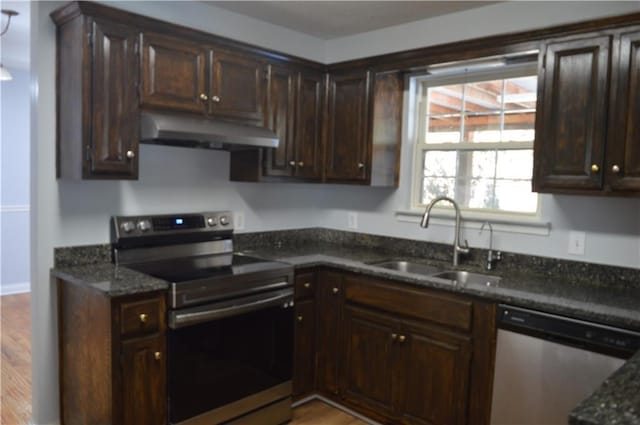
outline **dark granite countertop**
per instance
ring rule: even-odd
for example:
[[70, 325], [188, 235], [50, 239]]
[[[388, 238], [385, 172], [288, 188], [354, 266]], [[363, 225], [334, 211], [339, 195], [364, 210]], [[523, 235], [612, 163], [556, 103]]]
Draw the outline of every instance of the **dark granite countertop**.
[[243, 250], [245, 254], [276, 260], [288, 262], [298, 268], [316, 266], [327, 266], [426, 287], [475, 296], [491, 300], [607, 324], [640, 331], [640, 281], [637, 287], [629, 286], [612, 287], [575, 283], [567, 284], [556, 277], [538, 276], [527, 272], [501, 271], [499, 267], [493, 272], [488, 273], [480, 269], [462, 266], [461, 269], [500, 276], [502, 280], [496, 284], [453, 284], [448, 280], [386, 269], [369, 264], [389, 259], [399, 259], [436, 266], [444, 270], [453, 269], [450, 263], [403, 255], [397, 255], [377, 249], [358, 247], [347, 247], [329, 244], [301, 247], [263, 247]]
[[110, 263], [87, 264], [86, 265], [57, 267], [51, 270], [51, 275], [74, 284], [88, 286], [103, 292], [110, 297], [114, 297], [142, 293], [168, 290], [169, 284], [165, 281], [122, 267], [117, 267]]
[[640, 351], [608, 378], [597, 390], [584, 400], [570, 413], [569, 425], [635, 425], [640, 424]]

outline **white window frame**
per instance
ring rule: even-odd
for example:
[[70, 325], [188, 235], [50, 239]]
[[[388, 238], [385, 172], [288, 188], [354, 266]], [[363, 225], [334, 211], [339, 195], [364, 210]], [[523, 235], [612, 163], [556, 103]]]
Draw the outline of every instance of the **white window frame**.
[[[422, 197], [422, 182], [424, 170], [424, 152], [430, 150], [452, 150], [452, 143], [434, 144], [425, 144], [426, 107], [425, 96], [422, 91], [425, 82], [433, 86], [465, 83], [465, 79], [476, 81], [513, 78], [537, 74], [537, 62], [512, 65], [505, 65], [467, 72], [464, 68], [456, 67], [457, 71], [451, 72], [436, 73], [432, 75], [415, 75], [410, 78], [414, 80], [417, 91], [415, 95], [416, 104], [414, 122], [416, 129], [413, 133], [413, 146], [412, 155], [413, 159], [411, 192], [410, 197], [410, 210], [415, 211], [423, 211], [427, 205], [419, 202]], [[489, 220], [506, 223], [539, 223], [540, 219], [541, 207], [541, 198], [538, 194], [536, 211], [531, 213], [489, 209], [477, 209], [460, 207], [466, 218], [474, 218], [479, 221], [484, 220]], [[533, 141], [527, 142], [466, 143], [455, 143], [455, 150], [503, 149], [507, 146], [516, 149], [533, 149]], [[441, 211], [436, 212], [436, 216], [450, 216], [452, 207], [443, 202], [435, 207]]]

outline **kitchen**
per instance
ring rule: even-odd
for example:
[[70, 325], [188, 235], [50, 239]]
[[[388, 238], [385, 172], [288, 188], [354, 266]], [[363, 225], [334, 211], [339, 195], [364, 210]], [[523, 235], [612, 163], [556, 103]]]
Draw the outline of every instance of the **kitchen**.
[[[399, 222], [394, 213], [407, 207], [408, 189], [363, 188], [338, 185], [323, 186], [319, 185], [229, 183], [229, 157], [225, 153], [180, 150], [169, 147], [142, 145], [140, 149], [140, 180], [132, 182], [55, 181], [53, 131], [55, 127], [54, 84], [55, 43], [54, 28], [48, 14], [56, 7], [48, 4], [38, 4], [39, 11], [34, 17], [36, 56], [34, 67], [39, 83], [38, 113], [35, 123], [37, 141], [36, 189], [32, 203], [35, 212], [34, 223], [33, 258], [37, 259], [32, 281], [39, 282], [33, 291], [34, 315], [33, 353], [55, 353], [55, 331], [48, 327], [54, 317], [52, 287], [47, 285], [54, 247], [106, 243], [109, 239], [107, 222], [110, 215], [200, 211], [230, 209], [244, 212], [245, 232], [251, 231], [322, 227], [347, 230], [347, 211], [356, 211], [358, 231], [450, 244], [453, 228], [447, 225], [418, 232], [417, 222]], [[634, 199], [544, 196], [542, 216], [554, 226], [548, 236], [524, 236], [519, 233], [497, 232], [496, 245], [503, 251], [572, 259], [566, 251], [568, 231], [581, 229], [589, 234], [585, 254], [580, 260], [617, 266], [637, 268], [639, 256], [638, 202]], [[615, 4], [620, 8], [616, 14], [612, 4], [584, 4], [584, 19], [577, 19], [571, 4], [549, 17], [546, 8], [529, 5], [525, 12], [516, 12], [513, 5], [495, 5], [490, 8], [506, 7], [505, 16], [515, 13], [522, 23], [517, 29], [532, 29], [568, 20], [582, 20], [607, 15], [619, 15], [635, 10], [633, 4]], [[41, 424], [55, 421], [58, 401], [49, 389], [56, 388], [55, 359], [34, 357], [34, 389], [34, 421]], [[414, 41], [385, 38], [387, 51], [397, 51], [464, 38], [473, 38], [498, 32], [497, 22], [483, 21], [485, 15], [468, 12], [467, 17], [490, 23], [486, 27], [466, 25], [465, 30], [476, 28], [477, 33], [460, 35], [440, 30]], [[337, 44], [331, 55], [317, 59], [331, 63], [350, 58], [387, 52], [365, 50], [376, 44], [354, 36]], [[292, 45], [288, 50], [285, 32], [281, 38], [257, 37], [246, 41], [258, 44], [257, 38], [277, 45], [265, 46], [302, 55], [302, 51], [323, 51], [323, 45], [310, 39], [303, 50]], [[198, 11], [171, 9], [172, 5], [165, 5], [166, 9], [157, 8], [158, 18], [174, 22], [177, 16], [189, 14], [193, 22], [182, 21], [193, 26], [200, 22], [206, 32], [208, 24], [198, 20]], [[486, 235], [480, 237], [476, 231], [465, 231], [471, 247], [485, 248], [487, 244]], [[154, 13], [142, 4], [129, 4], [130, 10], [146, 15]], [[434, 23], [444, 29], [452, 24], [443, 18]], [[229, 28], [228, 37], [243, 39]], [[354, 47], [347, 57], [349, 43]], [[509, 32], [512, 28], [505, 27], [500, 32]], [[483, 11], [491, 15], [495, 8]], [[303, 44], [299, 36], [295, 44]], [[168, 167], [175, 171], [166, 173]]]

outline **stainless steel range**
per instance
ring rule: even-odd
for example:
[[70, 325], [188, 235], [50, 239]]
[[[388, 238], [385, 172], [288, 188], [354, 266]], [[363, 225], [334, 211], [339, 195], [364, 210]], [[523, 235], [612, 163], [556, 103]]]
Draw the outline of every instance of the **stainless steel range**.
[[293, 267], [287, 264], [233, 253], [233, 225], [230, 211], [193, 214], [112, 217], [112, 242], [114, 262], [118, 264], [170, 282], [168, 322], [168, 402], [170, 423], [183, 425], [246, 424], [277, 425], [289, 421], [291, 417], [291, 386], [293, 339]]

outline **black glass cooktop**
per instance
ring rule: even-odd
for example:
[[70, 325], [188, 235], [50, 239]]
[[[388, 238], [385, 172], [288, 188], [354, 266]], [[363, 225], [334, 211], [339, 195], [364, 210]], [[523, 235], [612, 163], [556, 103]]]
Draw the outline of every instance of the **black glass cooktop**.
[[287, 264], [238, 254], [218, 255], [181, 258], [127, 265], [128, 268], [174, 283], [185, 282], [204, 279], [221, 279], [249, 273], [253, 273], [281, 268], [291, 267]]

